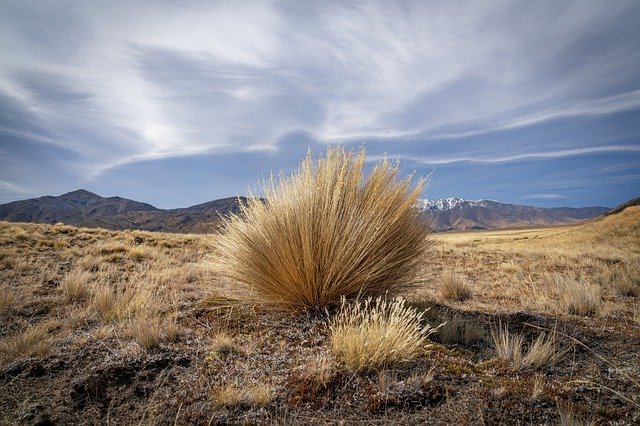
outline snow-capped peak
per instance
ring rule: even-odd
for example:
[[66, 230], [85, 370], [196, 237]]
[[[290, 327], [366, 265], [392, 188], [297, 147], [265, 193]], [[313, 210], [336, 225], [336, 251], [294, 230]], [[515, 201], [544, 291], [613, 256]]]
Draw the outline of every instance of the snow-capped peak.
[[444, 211], [456, 208], [461, 208], [464, 206], [470, 206], [470, 207], [482, 205], [485, 200], [470, 200], [454, 197], [443, 199], [423, 199], [419, 200], [419, 204], [423, 210], [431, 210]]

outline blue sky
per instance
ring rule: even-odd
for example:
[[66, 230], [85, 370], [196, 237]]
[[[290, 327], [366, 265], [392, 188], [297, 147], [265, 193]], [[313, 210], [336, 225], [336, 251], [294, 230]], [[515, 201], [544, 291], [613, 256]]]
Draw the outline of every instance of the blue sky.
[[355, 149], [365, 145], [371, 164], [384, 155], [399, 159], [403, 172], [432, 176], [424, 197], [489, 198], [512, 203], [545, 206], [612, 206], [640, 195], [640, 1], [346, 1], [20, 1], [0, 0], [0, 203], [85, 188], [104, 196], [120, 195], [164, 208], [183, 207], [224, 197], [244, 194], [273, 170], [293, 170], [310, 146], [317, 154], [334, 143]]

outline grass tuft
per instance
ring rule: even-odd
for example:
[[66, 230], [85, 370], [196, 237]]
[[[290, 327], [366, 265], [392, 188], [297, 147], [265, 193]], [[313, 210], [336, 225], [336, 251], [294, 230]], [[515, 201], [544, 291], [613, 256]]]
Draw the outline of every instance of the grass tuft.
[[47, 324], [29, 325], [24, 331], [17, 334], [3, 338], [0, 342], [0, 360], [8, 361], [21, 358], [43, 356], [49, 352], [52, 340], [49, 334]]
[[492, 337], [497, 356], [508, 361], [513, 369], [517, 371], [531, 369], [535, 370], [551, 364], [560, 358], [564, 353], [557, 350], [554, 336], [546, 338], [545, 332], [541, 334], [525, 349], [525, 341], [523, 336], [518, 334], [511, 334], [505, 326], [500, 326], [492, 331]]
[[341, 310], [332, 321], [330, 325], [331, 335], [331, 350], [337, 361], [352, 371], [369, 371], [376, 370], [395, 363], [412, 360], [424, 350], [426, 340], [433, 330], [429, 325], [423, 326], [422, 321], [425, 312], [419, 312], [405, 304], [404, 300], [400, 298], [390, 301], [379, 297], [374, 300], [370, 298], [349, 304], [344, 301]]
[[79, 302], [87, 299], [90, 295], [89, 283], [92, 275], [89, 272], [80, 270], [74, 270], [68, 274], [62, 282], [60, 286], [64, 299], [66, 303]]
[[321, 310], [330, 305], [337, 305], [343, 296], [353, 299], [359, 296], [393, 295], [414, 286], [416, 270], [428, 246], [428, 226], [415, 206], [424, 186], [424, 180], [411, 188], [411, 177], [398, 181], [399, 166], [383, 159], [365, 180], [363, 170], [366, 156], [363, 149], [357, 154], [338, 148], [328, 148], [326, 157], [314, 161], [310, 152], [295, 173], [289, 177], [271, 178], [264, 187], [267, 203], [253, 197], [242, 209], [242, 214], [232, 217], [226, 224], [226, 231], [218, 241], [221, 269], [227, 276], [251, 290], [253, 298], [270, 306], [285, 310]]
[[443, 298], [447, 300], [464, 301], [470, 299], [473, 295], [472, 289], [463, 276], [453, 273], [447, 271], [442, 275], [441, 280], [440, 293]]
[[598, 284], [587, 281], [583, 279], [575, 279], [565, 276], [559, 275], [555, 275], [555, 287], [559, 293], [560, 297], [560, 301], [566, 312], [570, 314], [584, 316], [591, 316], [596, 315], [602, 310], [602, 289]]

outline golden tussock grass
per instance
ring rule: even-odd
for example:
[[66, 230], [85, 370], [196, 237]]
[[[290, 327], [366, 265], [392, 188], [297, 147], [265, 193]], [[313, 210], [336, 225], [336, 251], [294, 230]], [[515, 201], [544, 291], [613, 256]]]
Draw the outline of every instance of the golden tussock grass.
[[79, 270], [73, 270], [63, 280], [59, 288], [63, 295], [65, 303], [81, 302], [85, 300], [90, 296], [91, 292], [90, 284], [91, 276], [90, 272]]
[[535, 340], [525, 347], [525, 339], [522, 335], [510, 333], [506, 326], [499, 325], [497, 329], [492, 330], [491, 334], [495, 350], [498, 357], [507, 360], [514, 370], [538, 369], [555, 363], [565, 352], [557, 350], [555, 336], [546, 337], [545, 333], [541, 333]]
[[286, 310], [312, 309], [320, 310], [331, 304], [337, 304], [342, 296], [352, 299], [360, 295], [394, 294], [416, 285], [415, 272], [428, 246], [427, 235], [429, 229], [414, 206], [423, 188], [423, 180], [411, 188], [411, 177], [398, 181], [398, 167], [385, 160], [377, 164], [366, 180], [363, 173], [365, 154], [362, 149], [357, 155], [339, 148], [329, 148], [325, 157], [314, 162], [310, 152], [296, 173], [289, 177], [272, 178], [264, 187], [267, 202], [252, 198], [239, 215], [227, 222], [225, 233], [217, 240], [220, 271], [252, 292], [255, 301]]
[[405, 304], [404, 300], [400, 298], [390, 301], [378, 296], [375, 300], [369, 298], [348, 304], [343, 300], [342, 308], [332, 320], [330, 325], [331, 339], [331, 352], [339, 363], [354, 371], [363, 371], [376, 370], [392, 364], [411, 360], [420, 355], [426, 348], [427, 337], [434, 331], [432, 327], [422, 324], [424, 314]]
[[473, 295], [473, 290], [469, 284], [463, 276], [448, 271], [443, 273], [440, 282], [440, 295], [447, 300], [464, 301], [470, 299]]
[[20, 358], [44, 356], [49, 352], [52, 340], [46, 323], [42, 323], [37, 325], [30, 325], [22, 331], [16, 334], [8, 336], [0, 340], [0, 360], [5, 362]]

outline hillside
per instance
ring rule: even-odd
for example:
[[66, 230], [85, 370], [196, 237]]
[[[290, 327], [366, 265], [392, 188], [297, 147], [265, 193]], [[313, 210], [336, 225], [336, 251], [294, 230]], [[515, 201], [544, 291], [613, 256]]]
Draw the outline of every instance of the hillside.
[[[239, 212], [239, 202], [247, 202], [245, 197], [230, 197], [196, 205], [191, 207], [165, 210], [143, 203], [118, 197], [105, 198], [85, 190], [78, 190], [56, 197], [48, 196], [0, 205], [0, 220], [54, 224], [58, 222], [83, 227], [97, 227], [114, 230], [134, 229], [150, 231], [192, 233], [208, 233], [219, 229], [221, 216]], [[607, 207], [561, 208], [545, 208], [516, 205], [487, 200], [473, 201], [455, 198], [436, 200], [421, 200], [420, 207], [423, 211], [424, 217], [431, 222], [433, 230], [438, 231], [474, 229], [496, 229], [510, 227], [537, 226], [568, 224], [600, 215], [609, 211]]]
[[152, 231], [194, 233], [205, 233], [217, 230], [220, 223], [220, 216], [239, 212], [238, 202], [247, 202], [245, 197], [232, 197], [184, 208], [163, 210], [148, 204], [118, 197], [103, 197], [85, 190], [78, 190], [55, 197], [48, 196], [0, 205], [0, 220], [54, 224], [59, 222], [80, 227], [96, 227], [114, 230], [134, 229]]

